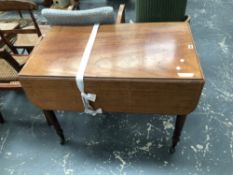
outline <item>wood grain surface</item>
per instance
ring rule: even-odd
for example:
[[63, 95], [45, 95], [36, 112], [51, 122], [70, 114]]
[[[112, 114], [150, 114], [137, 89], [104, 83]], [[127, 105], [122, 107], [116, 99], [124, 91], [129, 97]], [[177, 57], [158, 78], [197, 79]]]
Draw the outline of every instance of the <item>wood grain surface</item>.
[[[204, 78], [196, 51], [189, 24], [185, 23], [155, 23], [133, 24], [109, 25], [102, 25], [99, 30], [97, 36], [87, 67], [84, 78], [85, 91], [97, 94], [97, 101], [93, 105], [96, 107], [102, 107], [104, 111], [115, 112], [128, 112], [170, 114], [186, 114], [192, 112], [197, 105], [204, 83]], [[83, 52], [90, 34], [92, 27], [61, 27], [53, 27], [40, 44], [33, 52], [28, 62], [24, 68], [20, 73], [20, 80], [25, 91], [33, 103], [44, 109], [83, 110], [81, 99], [75, 82], [75, 78]]]
[[40, 76], [71, 77], [75, 77], [76, 73], [77, 73], [80, 61], [92, 28], [90, 27], [52, 27], [45, 37], [43, 39], [36, 49], [34, 49], [27, 64], [26, 64], [24, 68], [21, 72], [21, 75], [28, 76], [26, 75], [33, 76]]
[[196, 54], [192, 37], [188, 24], [184, 23], [162, 23], [156, 24], [150, 23], [152, 24], [143, 24], [106, 26], [101, 28], [97, 36], [93, 50], [86, 70], [85, 77], [117, 78], [153, 78], [172, 78], [181, 79], [185, 78], [192, 79], [202, 79], [202, 74], [197, 56]]

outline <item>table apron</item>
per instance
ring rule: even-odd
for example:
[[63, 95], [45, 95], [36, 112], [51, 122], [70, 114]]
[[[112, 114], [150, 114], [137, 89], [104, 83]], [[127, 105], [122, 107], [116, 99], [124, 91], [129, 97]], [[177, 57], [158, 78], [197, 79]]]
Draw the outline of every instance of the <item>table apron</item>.
[[[121, 112], [144, 113], [171, 114], [169, 115], [182, 114], [187, 114], [193, 111], [196, 107], [198, 103], [204, 83], [205, 82], [201, 80], [165, 81], [167, 80], [155, 81], [104, 81], [96, 79], [94, 80], [84, 79], [85, 91], [91, 93], [95, 93], [97, 96], [96, 102], [92, 104], [96, 108], [100, 107], [107, 112]], [[43, 109], [56, 110], [83, 111], [83, 105], [80, 97], [80, 93], [78, 89], [74, 78], [42, 78], [20, 77], [20, 81], [29, 99], [36, 105]]]

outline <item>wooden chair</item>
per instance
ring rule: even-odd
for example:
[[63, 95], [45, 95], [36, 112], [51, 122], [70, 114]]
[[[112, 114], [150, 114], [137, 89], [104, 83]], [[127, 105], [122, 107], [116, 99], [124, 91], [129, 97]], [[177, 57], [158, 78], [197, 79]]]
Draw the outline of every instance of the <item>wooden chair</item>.
[[[0, 89], [3, 90], [16, 89], [14, 90], [21, 88], [21, 86], [19, 82], [17, 80], [17, 75], [18, 71], [22, 68], [23, 64], [25, 63], [27, 59], [26, 56], [21, 56], [16, 58], [16, 59], [11, 56], [8, 52], [3, 49], [0, 49]], [[0, 123], [4, 123], [4, 118], [0, 111]]]
[[[25, 55], [12, 55], [9, 53], [4, 49], [0, 49], [0, 90], [22, 90], [21, 84], [18, 80], [18, 73], [22, 68], [26, 62], [29, 56]], [[64, 137], [63, 132], [59, 124], [53, 111], [47, 110], [43, 110], [44, 115], [49, 126], [53, 125], [56, 129], [57, 134], [61, 137], [61, 144], [65, 143], [64, 142]], [[2, 114], [0, 110], [0, 123], [4, 123], [4, 119]]]
[[[30, 53], [34, 46], [37, 42], [39, 37], [42, 36], [42, 33], [46, 33], [49, 29], [48, 25], [43, 27], [41, 26], [39, 27], [33, 14], [33, 10], [37, 10], [37, 6], [34, 2], [26, 0], [1, 0], [0, 3], [0, 11], [16, 11], [18, 12], [20, 17], [17, 22], [20, 24], [17, 28], [5, 30], [0, 28], [0, 36], [3, 43], [8, 46], [11, 51], [16, 54], [20, 53], [18, 49], [25, 49]], [[30, 26], [24, 27], [28, 24], [20, 25], [23, 17], [21, 11], [26, 11], [30, 14], [31, 20], [30, 20], [33, 25], [34, 26]], [[13, 35], [17, 36], [16, 41], [12, 43], [7, 36], [10, 36], [8, 35]], [[7, 23], [5, 24], [9, 25], [12, 23]], [[40, 30], [40, 28], [43, 28], [43, 31]]]
[[9, 53], [4, 49], [0, 49], [0, 89], [16, 89], [21, 88], [21, 84], [18, 81], [18, 73], [26, 62], [28, 58], [28, 55], [12, 55]]

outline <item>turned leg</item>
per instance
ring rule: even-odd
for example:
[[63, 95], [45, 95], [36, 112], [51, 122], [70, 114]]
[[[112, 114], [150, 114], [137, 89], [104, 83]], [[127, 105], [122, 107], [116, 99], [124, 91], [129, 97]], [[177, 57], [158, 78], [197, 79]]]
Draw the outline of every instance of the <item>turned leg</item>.
[[55, 130], [56, 130], [57, 135], [59, 136], [61, 140], [60, 143], [63, 144], [65, 143], [65, 139], [62, 128], [61, 127], [58, 121], [54, 112], [50, 110], [43, 110], [43, 112], [46, 117], [47, 120], [48, 118], [49, 123], [53, 125]]
[[5, 122], [3, 117], [0, 111], [0, 123], [4, 124], [3, 123]]
[[48, 115], [45, 114], [45, 111], [42, 112], [44, 112], [44, 116], [49, 127], [50, 126], [53, 124], [50, 122], [49, 116], [48, 118]]
[[173, 153], [175, 152], [175, 148], [177, 144], [180, 140], [180, 138], [184, 124], [187, 116], [185, 115], [177, 115], [176, 119], [175, 128], [173, 135], [172, 141], [172, 145], [170, 149], [170, 152]]

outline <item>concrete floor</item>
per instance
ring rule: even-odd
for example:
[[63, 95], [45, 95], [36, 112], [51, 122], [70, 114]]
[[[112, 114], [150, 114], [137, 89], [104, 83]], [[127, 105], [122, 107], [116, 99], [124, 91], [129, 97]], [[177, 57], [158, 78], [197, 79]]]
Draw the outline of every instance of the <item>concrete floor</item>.
[[[188, 4], [187, 13], [192, 16], [191, 25], [199, 54], [206, 78], [206, 84], [198, 108], [189, 116], [184, 129], [181, 141], [175, 154], [170, 155], [167, 150], [171, 143], [171, 137], [173, 130], [174, 116], [168, 116], [116, 113], [111, 113], [96, 117], [91, 117], [83, 113], [58, 111], [57, 116], [64, 130], [68, 143], [63, 146], [59, 145], [59, 141], [52, 128], [48, 127], [40, 110], [30, 103], [22, 92], [0, 92], [1, 110], [7, 121], [4, 125], [0, 125], [0, 175], [77, 175], [111, 175], [132, 175], [139, 174], [144, 175], [157, 174], [162, 175], [177, 174], [199, 175], [203, 174], [220, 175], [229, 175], [233, 174], [233, 90], [233, 44], [233, 21], [232, 17], [233, 1], [229, 0], [189, 0]], [[134, 19], [134, 2], [127, 1], [127, 20]], [[82, 8], [89, 7], [92, 2], [97, 1], [98, 6], [104, 4], [104, 0], [82, 0]], [[108, 1], [116, 7], [119, 1]]]

